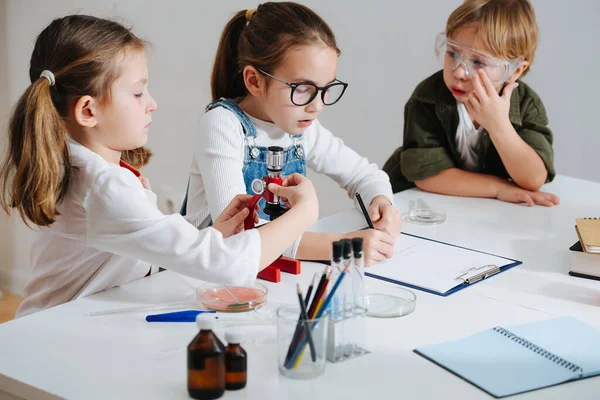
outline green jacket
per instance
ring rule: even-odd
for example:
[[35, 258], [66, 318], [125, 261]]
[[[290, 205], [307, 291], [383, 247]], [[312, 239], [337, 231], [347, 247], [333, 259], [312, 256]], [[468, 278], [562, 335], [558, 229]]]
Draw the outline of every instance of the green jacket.
[[[460, 158], [457, 149], [455, 138], [459, 122], [459, 118], [456, 101], [443, 81], [443, 72], [439, 71], [420, 83], [405, 106], [404, 115], [404, 133], [403, 146], [397, 149], [384, 165], [383, 170], [388, 173], [394, 193], [416, 186], [413, 182], [434, 176], [448, 168], [461, 168]], [[525, 82], [519, 81], [519, 85], [512, 93], [509, 114], [509, 118], [516, 131], [523, 140], [536, 151], [543, 161], [548, 172], [547, 182], [553, 181], [555, 175], [552, 132], [548, 127], [548, 119], [543, 105], [538, 95]], [[488, 133], [484, 131], [479, 147], [479, 172], [509, 179], [510, 177]]]

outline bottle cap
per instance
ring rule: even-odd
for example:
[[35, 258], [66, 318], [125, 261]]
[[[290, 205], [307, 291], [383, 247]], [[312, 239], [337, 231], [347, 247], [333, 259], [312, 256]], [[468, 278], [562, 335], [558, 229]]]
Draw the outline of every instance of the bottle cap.
[[352, 247], [354, 255], [355, 258], [359, 258], [363, 256], [361, 254], [363, 251], [363, 238], [353, 238], [352, 241]]
[[343, 255], [344, 259], [349, 259], [351, 255], [352, 251], [352, 243], [350, 239], [344, 239], [343, 242]]
[[333, 258], [336, 262], [337, 261], [341, 260], [343, 251], [343, 243], [340, 241], [336, 242], [333, 242], [332, 246], [333, 250]]
[[213, 316], [206, 315], [201, 313], [196, 318], [196, 324], [199, 330], [212, 330], [216, 327], [216, 322]]
[[225, 339], [228, 344], [239, 344], [243, 338], [243, 334], [241, 332], [235, 331], [227, 331], [225, 334]]

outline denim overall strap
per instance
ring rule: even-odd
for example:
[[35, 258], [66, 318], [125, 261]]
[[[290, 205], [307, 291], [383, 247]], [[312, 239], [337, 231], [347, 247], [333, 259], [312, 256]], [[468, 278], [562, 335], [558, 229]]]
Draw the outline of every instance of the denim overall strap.
[[207, 112], [217, 107], [222, 107], [232, 112], [237, 117], [241, 124], [246, 137], [256, 137], [256, 130], [254, 126], [248, 117], [235, 101], [228, 99], [222, 98], [218, 100], [213, 102], [206, 106], [205, 112]]

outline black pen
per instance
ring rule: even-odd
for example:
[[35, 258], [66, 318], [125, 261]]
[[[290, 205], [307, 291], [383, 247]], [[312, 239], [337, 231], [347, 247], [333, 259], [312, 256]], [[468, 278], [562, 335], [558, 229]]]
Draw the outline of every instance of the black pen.
[[357, 191], [356, 196], [356, 198], [358, 201], [360, 207], [370, 229], [375, 229], [373, 224], [370, 218], [366, 208], [362, 199], [359, 193]]

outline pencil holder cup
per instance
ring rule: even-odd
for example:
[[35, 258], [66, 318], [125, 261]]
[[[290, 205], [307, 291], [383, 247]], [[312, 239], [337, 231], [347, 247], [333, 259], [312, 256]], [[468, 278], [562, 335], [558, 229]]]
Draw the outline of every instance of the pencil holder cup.
[[[282, 306], [277, 311], [278, 365], [280, 373], [287, 377], [297, 379], [310, 379], [320, 376], [325, 370], [327, 355], [326, 343], [328, 334], [329, 314], [325, 313], [319, 318], [304, 320], [300, 318], [300, 308], [295, 306]], [[307, 325], [310, 329], [310, 335], [307, 335]]]

